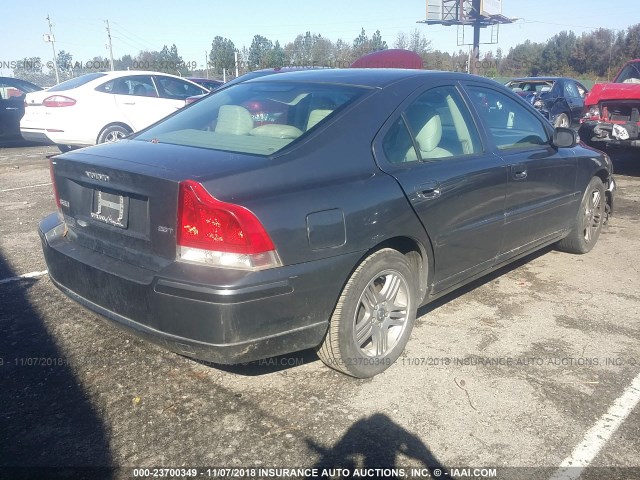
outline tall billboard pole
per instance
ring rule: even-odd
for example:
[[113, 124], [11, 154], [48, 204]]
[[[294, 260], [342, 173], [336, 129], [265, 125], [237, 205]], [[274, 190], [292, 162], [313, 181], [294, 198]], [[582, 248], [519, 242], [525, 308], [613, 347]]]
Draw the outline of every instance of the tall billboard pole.
[[[465, 27], [473, 27], [472, 57], [469, 71], [477, 74], [480, 56], [481, 30], [486, 27], [512, 23], [518, 19], [508, 18], [502, 15], [502, 0], [426, 0], [426, 19], [418, 22], [430, 25], [439, 25]], [[470, 45], [464, 42], [457, 45]]]

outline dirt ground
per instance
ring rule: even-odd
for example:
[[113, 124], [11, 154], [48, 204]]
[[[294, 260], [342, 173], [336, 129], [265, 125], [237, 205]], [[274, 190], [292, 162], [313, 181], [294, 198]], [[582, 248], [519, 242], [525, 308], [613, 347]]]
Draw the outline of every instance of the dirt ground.
[[[439, 469], [443, 478], [549, 478], [640, 372], [640, 152], [612, 151], [619, 190], [615, 215], [592, 252], [581, 257], [546, 249], [419, 310], [419, 320], [403, 357], [383, 374], [368, 380], [355, 380], [324, 367], [312, 350], [235, 367], [212, 367], [178, 356], [121, 331], [66, 298], [48, 279], [36, 230], [39, 219], [55, 209], [46, 156], [57, 151], [53, 148], [16, 143], [0, 149], [0, 467], [16, 475], [47, 477], [65, 470], [37, 470], [32, 467], [119, 467], [123, 470], [74, 470], [90, 477], [134, 477], [133, 467], [198, 467], [198, 476], [222, 477], [207, 468], [421, 468], [423, 478]], [[640, 478], [640, 408], [634, 409], [595, 457], [584, 478]], [[228, 471], [225, 476], [257, 477], [259, 472]], [[384, 478], [402, 477], [406, 472], [381, 472]], [[35, 272], [35, 277], [3, 282], [16, 276]]]

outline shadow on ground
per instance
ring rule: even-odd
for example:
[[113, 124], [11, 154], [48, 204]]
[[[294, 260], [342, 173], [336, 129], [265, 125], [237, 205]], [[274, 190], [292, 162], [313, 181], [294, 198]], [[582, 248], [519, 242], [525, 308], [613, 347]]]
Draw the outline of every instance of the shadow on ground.
[[[0, 478], [111, 478], [112, 457], [110, 452], [108, 434], [98, 412], [94, 408], [70, 366], [66, 364], [66, 357], [48, 331], [39, 313], [33, 309], [28, 298], [30, 291], [38, 287], [38, 282], [47, 282], [46, 277], [40, 279], [26, 279], [0, 284], [0, 376], [2, 380], [0, 397]], [[3, 259], [0, 251], [0, 271], [11, 278], [16, 275]]]
[[[192, 360], [200, 364], [235, 374], [246, 376], [259, 376], [290, 369], [301, 365], [321, 361], [313, 349], [303, 351], [235, 365], [225, 365], [196, 360]], [[417, 318], [421, 317], [441, 307], [447, 303], [480, 287], [554, 250], [553, 246], [549, 246], [524, 257], [476, 280], [419, 308], [417, 312]]]
[[[438, 469], [442, 472], [448, 471], [422, 442], [418, 436], [411, 433], [392, 421], [387, 415], [378, 413], [358, 421], [353, 424], [338, 442], [329, 448], [322, 447], [311, 440], [305, 439], [309, 448], [319, 454], [320, 458], [313, 467], [320, 473], [325, 469], [347, 469], [352, 472], [356, 469], [395, 469], [409, 465], [419, 469], [428, 469], [431, 474]], [[402, 473], [395, 474], [391, 471], [388, 475], [374, 477], [393, 479], [403, 477]]]
[[45, 144], [28, 141], [19, 136], [0, 136], [0, 148], [20, 148], [29, 147], [48, 146]]

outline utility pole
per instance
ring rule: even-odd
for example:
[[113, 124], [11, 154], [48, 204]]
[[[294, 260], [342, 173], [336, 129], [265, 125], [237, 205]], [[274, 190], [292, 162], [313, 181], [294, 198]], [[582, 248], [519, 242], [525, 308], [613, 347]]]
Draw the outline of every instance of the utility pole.
[[236, 79], [239, 75], [238, 62], [238, 52], [236, 51], [234, 53], [235, 69], [235, 73]]
[[477, 74], [478, 70], [478, 66], [480, 55], [480, 36], [482, 25], [481, 11], [480, 10], [481, 4], [480, 0], [473, 0], [474, 28], [473, 53], [471, 61], [473, 62], [469, 73]]
[[49, 14], [46, 18], [47, 22], [48, 20], [49, 32], [50, 32], [48, 36], [45, 33], [44, 40], [52, 44], [53, 58], [53, 62], [55, 73], [56, 79], [56, 83], [60, 83], [60, 79], [58, 70], [57, 61], [57, 55], [55, 49], [55, 39], [52, 30], [52, 26]]
[[206, 78], [209, 79], [209, 64], [208, 66], [209, 60], [208, 53], [209, 52], [205, 51], [205, 62]]
[[112, 47], [112, 42], [110, 30], [109, 21], [105, 20], [106, 25], [106, 29], [108, 37], [108, 45], [110, 57], [110, 70], [114, 72], [114, 61]]

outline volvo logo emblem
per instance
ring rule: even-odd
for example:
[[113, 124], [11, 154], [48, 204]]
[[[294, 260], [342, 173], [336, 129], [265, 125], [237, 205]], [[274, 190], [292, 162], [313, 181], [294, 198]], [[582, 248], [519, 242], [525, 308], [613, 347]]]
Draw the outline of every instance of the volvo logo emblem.
[[96, 172], [85, 171], [85, 174], [90, 178], [94, 180], [99, 180], [105, 182], [109, 182], [109, 176], [105, 174], [96, 173]]

